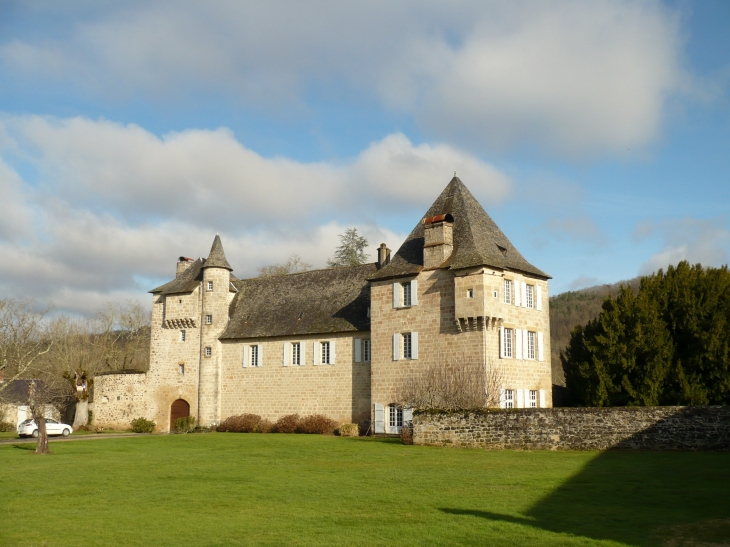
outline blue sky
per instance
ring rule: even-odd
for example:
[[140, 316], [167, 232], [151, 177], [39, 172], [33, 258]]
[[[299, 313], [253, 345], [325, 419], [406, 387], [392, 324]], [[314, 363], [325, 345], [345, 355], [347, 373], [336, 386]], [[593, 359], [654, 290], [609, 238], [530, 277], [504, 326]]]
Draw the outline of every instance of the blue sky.
[[730, 253], [730, 1], [539, 1], [473, 2], [76, 2], [0, 2], [0, 254], [0, 296], [35, 295], [40, 303], [53, 302], [60, 310], [89, 314], [103, 302], [146, 298], [145, 291], [173, 276], [176, 256], [205, 256], [217, 231], [237, 276], [256, 275], [258, 266], [285, 261], [294, 251], [315, 266], [324, 266], [345, 227], [356, 226], [376, 246], [384, 240], [394, 251], [456, 171], [527, 260], [551, 274], [551, 293], [630, 278], [685, 259], [713, 266], [727, 264]]

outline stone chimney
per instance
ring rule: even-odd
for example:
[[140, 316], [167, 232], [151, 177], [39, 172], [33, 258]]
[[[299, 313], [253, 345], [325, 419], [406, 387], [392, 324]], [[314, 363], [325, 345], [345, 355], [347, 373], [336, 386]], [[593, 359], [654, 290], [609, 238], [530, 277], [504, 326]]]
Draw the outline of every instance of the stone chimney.
[[424, 221], [424, 269], [438, 269], [450, 256], [453, 249], [453, 224], [454, 220], [452, 214], [445, 214], [427, 218]]
[[390, 255], [391, 251], [387, 247], [385, 243], [381, 243], [381, 244], [378, 250], [378, 257], [377, 268], [379, 269], [387, 265], [390, 261]]
[[194, 259], [182, 256], [178, 258], [176, 273], [176, 278], [179, 278], [183, 273], [185, 271], [190, 267], [194, 261]]

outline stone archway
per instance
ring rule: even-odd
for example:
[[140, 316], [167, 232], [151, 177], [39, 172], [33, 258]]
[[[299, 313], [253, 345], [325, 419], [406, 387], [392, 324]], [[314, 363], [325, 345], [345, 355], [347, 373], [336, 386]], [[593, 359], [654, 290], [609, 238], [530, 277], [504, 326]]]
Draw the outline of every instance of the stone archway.
[[170, 432], [174, 431], [175, 427], [175, 421], [180, 418], [187, 417], [190, 415], [190, 406], [188, 402], [182, 399], [177, 399], [172, 403], [170, 413]]

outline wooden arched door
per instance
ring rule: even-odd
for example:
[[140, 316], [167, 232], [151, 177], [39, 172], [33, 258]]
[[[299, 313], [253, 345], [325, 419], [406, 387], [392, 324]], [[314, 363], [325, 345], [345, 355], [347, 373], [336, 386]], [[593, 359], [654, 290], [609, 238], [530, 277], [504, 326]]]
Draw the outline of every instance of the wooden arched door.
[[170, 419], [170, 431], [174, 431], [175, 427], [175, 421], [180, 418], [186, 417], [190, 415], [190, 407], [189, 403], [182, 399], [178, 399], [173, 402], [171, 406]]

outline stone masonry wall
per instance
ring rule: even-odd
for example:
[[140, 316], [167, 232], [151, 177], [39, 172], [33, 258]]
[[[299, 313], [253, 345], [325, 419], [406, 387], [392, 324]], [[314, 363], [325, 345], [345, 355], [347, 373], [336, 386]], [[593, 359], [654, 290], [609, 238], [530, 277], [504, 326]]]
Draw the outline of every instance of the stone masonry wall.
[[714, 406], [710, 407], [636, 407], [519, 409], [467, 412], [416, 412], [413, 420], [415, 445], [450, 446], [495, 449], [566, 450], [603, 450], [611, 448], [657, 450], [730, 449], [730, 407]]
[[[259, 340], [251, 339], [245, 341], [225, 341], [221, 344], [222, 358], [222, 383], [224, 387], [221, 396], [221, 419], [244, 413], [254, 413], [273, 421], [284, 415], [297, 413], [301, 415], [322, 414], [341, 422], [357, 422], [370, 418], [370, 362], [354, 362], [354, 338], [370, 339], [370, 332], [355, 333], [268, 338]], [[335, 364], [313, 364], [313, 345], [315, 341], [335, 341]], [[300, 342], [304, 347], [304, 365], [283, 366], [284, 342]], [[259, 367], [242, 366], [244, 344], [260, 344], [263, 364]]]
[[[373, 346], [372, 402], [386, 406], [397, 401], [398, 388], [412, 375], [424, 371], [431, 365], [460, 360], [491, 363], [500, 369], [506, 389], [543, 391], [545, 395], [545, 407], [552, 407], [551, 386], [548, 286], [546, 281], [528, 278], [522, 275], [498, 272], [475, 270], [476, 274], [470, 277], [463, 272], [456, 278], [451, 271], [440, 269], [422, 272], [417, 276], [418, 304], [410, 307], [393, 308], [393, 283], [408, 281], [408, 277], [371, 283], [371, 327]], [[475, 288], [475, 298], [482, 298], [488, 316], [502, 318], [502, 324], [517, 328], [530, 328], [544, 333], [544, 361], [510, 358], [500, 359], [499, 323], [491, 320], [485, 329], [471, 322], [458, 330], [456, 318], [456, 290], [462, 297], [468, 288]], [[526, 281], [542, 287], [542, 311], [505, 304], [503, 290], [505, 274], [511, 279]], [[400, 332], [418, 332], [418, 359], [393, 361], [392, 334]]]
[[94, 425], [105, 428], [116, 429], [126, 429], [130, 427], [130, 422], [135, 418], [147, 416], [147, 374], [143, 372], [135, 372], [133, 373], [97, 374], [94, 379]]

